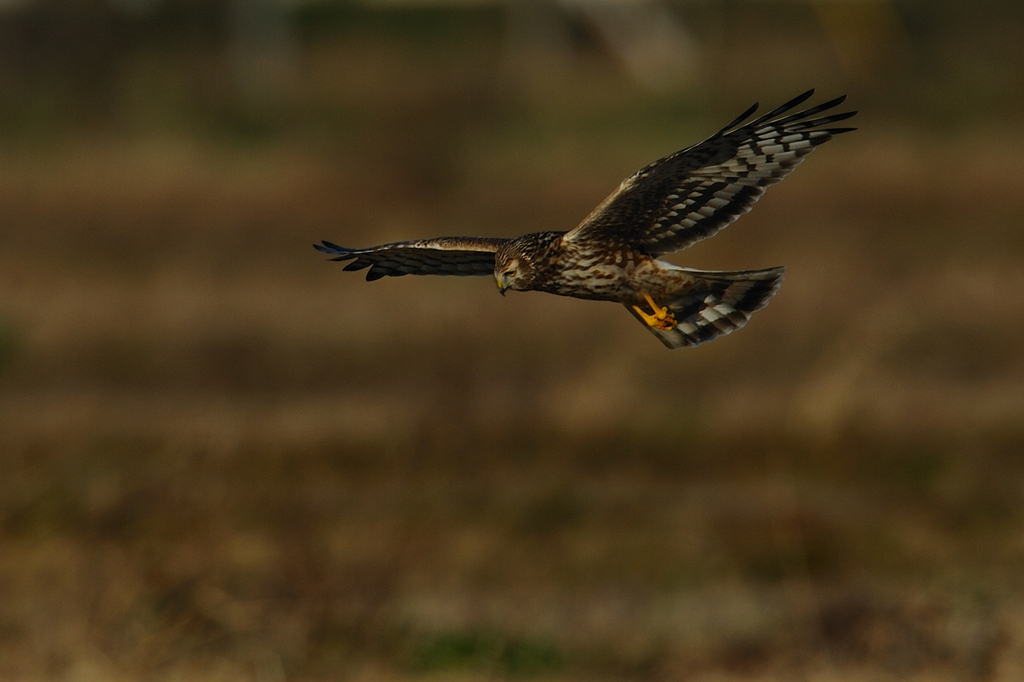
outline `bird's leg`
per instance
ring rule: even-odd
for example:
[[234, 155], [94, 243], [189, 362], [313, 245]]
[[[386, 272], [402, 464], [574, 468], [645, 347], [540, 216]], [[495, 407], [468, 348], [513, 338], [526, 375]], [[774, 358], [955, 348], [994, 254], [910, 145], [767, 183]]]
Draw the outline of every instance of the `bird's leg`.
[[644, 298], [651, 308], [654, 314], [648, 314], [638, 306], [634, 305], [633, 308], [641, 317], [648, 326], [666, 331], [670, 331], [675, 328], [678, 324], [674, 317], [667, 307], [658, 306], [652, 298], [648, 294], [644, 294]]

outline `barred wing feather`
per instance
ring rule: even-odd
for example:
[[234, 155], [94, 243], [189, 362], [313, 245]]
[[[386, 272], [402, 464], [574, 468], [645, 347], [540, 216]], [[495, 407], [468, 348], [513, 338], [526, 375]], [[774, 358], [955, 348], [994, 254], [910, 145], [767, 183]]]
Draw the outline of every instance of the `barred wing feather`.
[[575, 229], [566, 234], [565, 240], [607, 242], [640, 248], [649, 255], [656, 256], [678, 250], [713, 235], [750, 209], [766, 188], [788, 175], [815, 147], [852, 128], [826, 127], [853, 116], [857, 112], [847, 112], [814, 118], [819, 114], [842, 103], [846, 97], [840, 97], [796, 113], [788, 113], [814, 94], [812, 89], [751, 122], [742, 124], [758, 108], [756, 104], [725, 128], [706, 140], [648, 165], [626, 180]]
[[313, 245], [316, 250], [333, 256], [333, 261], [352, 261], [345, 266], [344, 270], [351, 271], [369, 268], [365, 279], [372, 281], [387, 276], [424, 275], [480, 276], [493, 274], [495, 263], [495, 251], [508, 240], [496, 238], [472, 237], [444, 237], [424, 240], [397, 242], [361, 249], [342, 247], [327, 241]]

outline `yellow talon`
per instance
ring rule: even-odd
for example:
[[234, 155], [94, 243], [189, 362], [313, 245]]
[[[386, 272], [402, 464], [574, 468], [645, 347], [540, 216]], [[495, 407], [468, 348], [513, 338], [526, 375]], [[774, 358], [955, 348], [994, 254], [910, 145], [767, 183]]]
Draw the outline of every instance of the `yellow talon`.
[[678, 323], [667, 307], [658, 306], [648, 294], [644, 294], [644, 298], [651, 308], [654, 314], [648, 314], [638, 306], [632, 306], [634, 310], [638, 313], [648, 326], [666, 331], [670, 331], [676, 327]]
[[656, 318], [660, 320], [666, 319], [669, 315], [667, 307], [659, 307], [655, 302], [648, 294], [644, 294], [644, 298], [650, 306]]

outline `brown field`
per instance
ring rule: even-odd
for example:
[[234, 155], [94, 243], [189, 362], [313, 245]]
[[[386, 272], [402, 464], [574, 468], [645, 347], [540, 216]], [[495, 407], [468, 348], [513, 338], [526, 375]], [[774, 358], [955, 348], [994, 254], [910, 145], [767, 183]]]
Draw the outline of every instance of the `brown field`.
[[[902, 66], [894, 74], [868, 60], [846, 70], [817, 32], [786, 44], [758, 33], [750, 20], [708, 45], [710, 57], [727, 55], [724, 83], [698, 82], [670, 95], [646, 93], [597, 56], [508, 60], [489, 31], [464, 28], [446, 46], [373, 27], [346, 40], [303, 43], [291, 89], [254, 103], [219, 102], [224, 59], [132, 53], [123, 57], [98, 118], [20, 118], [0, 157], [0, 680], [704, 680], [1024, 680], [1024, 127], [1011, 105], [1024, 104], [1020, 53], [975, 56], [971, 74], [941, 90], [905, 53], [924, 48], [880, 33]], [[860, 130], [824, 146], [735, 226], [672, 260], [708, 270], [788, 265], [782, 292], [739, 333], [694, 350], [668, 351], [619, 307], [515, 292], [502, 299], [486, 279], [397, 278], [368, 283], [314, 253], [309, 244], [322, 238], [353, 245], [440, 234], [507, 234], [571, 227], [633, 169], [712, 132], [755, 98], [771, 106], [811, 82], [823, 98], [849, 90]], [[972, 102], [941, 107], [965, 81], [977, 85]]]

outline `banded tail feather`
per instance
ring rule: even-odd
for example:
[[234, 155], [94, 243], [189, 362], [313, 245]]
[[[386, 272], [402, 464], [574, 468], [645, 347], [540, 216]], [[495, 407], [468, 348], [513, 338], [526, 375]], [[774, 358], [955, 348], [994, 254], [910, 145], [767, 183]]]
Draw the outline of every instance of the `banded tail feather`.
[[649, 326], [629, 305], [625, 307], [667, 346], [672, 349], [696, 346], [732, 332], [744, 326], [754, 312], [764, 307], [779, 288], [783, 279], [784, 266], [769, 269], [741, 271], [713, 271], [685, 270], [698, 282], [678, 295], [657, 301], [659, 305], [667, 307], [677, 321], [676, 328], [666, 331]]

